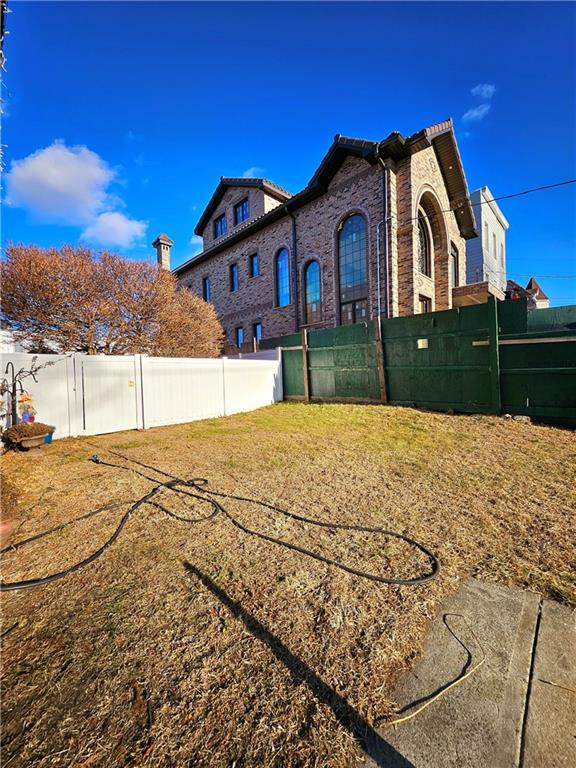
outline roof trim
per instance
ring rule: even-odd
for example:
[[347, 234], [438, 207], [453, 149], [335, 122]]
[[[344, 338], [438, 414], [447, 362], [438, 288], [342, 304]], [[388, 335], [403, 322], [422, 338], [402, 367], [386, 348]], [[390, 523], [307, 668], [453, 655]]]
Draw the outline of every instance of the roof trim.
[[338, 134], [306, 187], [294, 196], [266, 179], [237, 179], [223, 177], [194, 230], [199, 236], [227, 186], [249, 186], [262, 188], [277, 197], [283, 204], [235, 229], [228, 235], [220, 238], [207, 249], [173, 270], [176, 275], [237, 243], [247, 236], [286, 216], [326, 192], [330, 182], [347, 156], [360, 157], [373, 166], [379, 159], [400, 160], [432, 146], [437, 157], [448, 194], [451, 209], [455, 214], [461, 235], [466, 239], [476, 237], [475, 221], [461, 159], [454, 134], [452, 118], [448, 118], [407, 137], [402, 136], [399, 132], [394, 132], [380, 142], [351, 138]]
[[226, 190], [231, 187], [248, 188], [256, 188], [261, 189], [267, 194], [282, 202], [292, 197], [291, 193], [267, 179], [263, 178], [247, 178], [227, 177], [221, 176], [219, 183], [203, 212], [194, 230], [195, 235], [201, 235], [205, 228], [212, 214], [219, 203]]
[[351, 138], [336, 134], [333, 143], [324, 157], [308, 184], [307, 188], [320, 187], [325, 190], [346, 157], [351, 156], [365, 159], [369, 164], [374, 164], [377, 159], [378, 142]]
[[461, 159], [453, 128], [452, 118], [448, 119], [425, 129], [426, 136], [435, 150], [450, 202], [450, 208], [455, 213], [459, 229], [463, 238], [467, 240], [477, 236], [476, 225], [468, 187]]
[[501, 225], [506, 230], [508, 230], [510, 225], [494, 198], [493, 192], [486, 186], [484, 186], [479, 189], [480, 196], [482, 196], [496, 217]]

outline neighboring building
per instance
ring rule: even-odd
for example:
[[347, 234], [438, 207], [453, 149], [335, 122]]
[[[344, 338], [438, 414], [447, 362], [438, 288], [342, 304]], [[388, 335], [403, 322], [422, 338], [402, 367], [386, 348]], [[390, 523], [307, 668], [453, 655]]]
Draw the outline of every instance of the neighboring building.
[[535, 302], [537, 309], [542, 309], [549, 308], [550, 301], [548, 296], [544, 292], [534, 277], [531, 277], [526, 287], [527, 292], [531, 294]]
[[243, 179], [222, 177], [194, 232], [203, 238], [203, 252], [173, 271], [179, 282], [214, 304], [226, 333], [227, 342], [239, 346], [256, 338], [277, 336], [308, 328], [319, 328], [369, 320], [378, 316], [397, 316], [452, 307], [452, 288], [466, 283], [465, 242], [476, 235], [468, 191], [451, 119], [404, 137], [396, 132], [379, 142], [337, 136], [306, 188], [294, 196], [266, 179]]
[[527, 299], [529, 309], [544, 309], [549, 307], [549, 299], [537, 282], [535, 278], [531, 277], [525, 289], [515, 281], [511, 280], [507, 280], [506, 293], [506, 299]]
[[468, 240], [466, 247], [466, 259], [467, 263], [466, 282], [470, 283], [489, 282], [505, 292], [506, 288], [506, 232], [509, 228], [509, 224], [496, 202], [489, 188], [485, 186], [474, 191], [470, 197], [475, 217], [478, 237]]

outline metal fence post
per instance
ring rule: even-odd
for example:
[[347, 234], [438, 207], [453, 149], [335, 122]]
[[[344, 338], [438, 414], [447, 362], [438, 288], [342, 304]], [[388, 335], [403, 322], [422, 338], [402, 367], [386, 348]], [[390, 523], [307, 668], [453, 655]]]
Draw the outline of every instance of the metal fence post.
[[376, 349], [378, 372], [380, 392], [380, 398], [382, 403], [387, 403], [388, 399], [386, 385], [383, 342], [381, 328], [381, 318], [377, 317], [374, 321], [376, 332]]
[[488, 321], [489, 343], [490, 376], [491, 392], [491, 401], [493, 414], [501, 414], [500, 368], [499, 361], [499, 337], [498, 310], [496, 298], [493, 296], [488, 296]]
[[304, 396], [306, 401], [310, 401], [310, 382], [309, 378], [308, 355], [308, 344], [307, 329], [302, 329], [302, 345], [303, 367]]

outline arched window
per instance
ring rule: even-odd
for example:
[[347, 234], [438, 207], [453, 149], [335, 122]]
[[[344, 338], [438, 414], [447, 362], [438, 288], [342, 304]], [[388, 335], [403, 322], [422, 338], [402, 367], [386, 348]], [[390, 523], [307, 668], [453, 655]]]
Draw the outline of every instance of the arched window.
[[431, 258], [432, 244], [430, 230], [424, 213], [421, 210], [418, 215], [418, 267], [420, 272], [425, 275], [431, 277]]
[[354, 214], [347, 218], [341, 225], [338, 238], [338, 252], [341, 324], [348, 324], [361, 322], [367, 319], [368, 313], [368, 280], [367, 257], [367, 240], [366, 223], [364, 217], [358, 214]]
[[307, 266], [305, 270], [305, 323], [310, 324], [321, 322], [321, 298], [320, 275], [320, 267], [318, 261], [311, 261]]
[[291, 300], [290, 293], [290, 282], [289, 259], [288, 249], [282, 248], [276, 255], [275, 271], [276, 273], [276, 306], [281, 307], [289, 305]]

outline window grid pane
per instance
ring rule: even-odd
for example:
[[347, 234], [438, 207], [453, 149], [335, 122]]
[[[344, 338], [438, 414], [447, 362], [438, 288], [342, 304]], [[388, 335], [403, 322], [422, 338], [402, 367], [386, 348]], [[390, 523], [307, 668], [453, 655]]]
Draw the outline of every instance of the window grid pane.
[[306, 322], [310, 324], [320, 322], [321, 320], [321, 307], [320, 268], [318, 262], [314, 261], [307, 266], [305, 273], [305, 290], [306, 312]]
[[418, 222], [418, 233], [419, 237], [418, 246], [418, 266], [421, 273], [427, 276], [431, 276], [431, 248], [429, 232], [424, 216], [419, 215]]
[[211, 290], [210, 281], [209, 277], [204, 277], [202, 281], [202, 292], [204, 301], [209, 302], [211, 301]]
[[290, 293], [289, 274], [288, 251], [284, 247], [277, 255], [276, 260], [276, 292], [277, 306], [282, 307], [290, 304]]
[[260, 341], [262, 337], [262, 326], [261, 322], [258, 322], [254, 324], [253, 329], [253, 338], [257, 340], [258, 341]]
[[250, 277], [254, 277], [259, 275], [259, 261], [258, 254], [254, 254], [250, 256], [249, 264], [250, 262]]
[[249, 218], [249, 203], [248, 198], [246, 198], [243, 200], [234, 207], [234, 221], [235, 225], [241, 223]]
[[235, 337], [236, 345], [239, 349], [240, 348], [244, 341], [244, 331], [242, 327], [237, 327], [235, 330]]
[[214, 236], [219, 237], [227, 233], [227, 223], [226, 216], [227, 215], [223, 214], [216, 219], [215, 218], [214, 225]]
[[367, 242], [366, 223], [362, 216], [356, 214], [351, 216], [345, 221], [339, 234], [339, 268], [341, 319], [342, 324], [360, 322], [362, 318], [356, 317], [356, 309], [364, 316], [367, 314], [367, 296], [368, 292], [367, 275]]
[[238, 269], [237, 263], [230, 266], [230, 290], [233, 292], [237, 290], [239, 286]]

